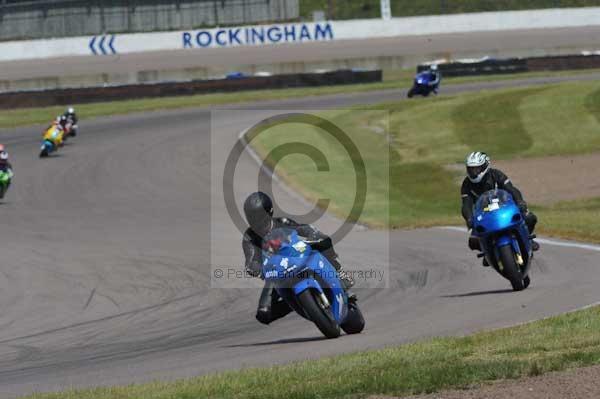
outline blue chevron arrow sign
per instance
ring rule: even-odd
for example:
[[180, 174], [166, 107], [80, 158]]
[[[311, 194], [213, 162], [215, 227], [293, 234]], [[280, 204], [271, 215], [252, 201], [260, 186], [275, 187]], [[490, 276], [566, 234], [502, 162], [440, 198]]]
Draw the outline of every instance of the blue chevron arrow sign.
[[94, 55], [102, 55], [117, 54], [114, 44], [116, 36], [114, 35], [104, 35], [100, 36], [96, 36], [92, 37], [89, 43], [89, 47], [91, 51]]

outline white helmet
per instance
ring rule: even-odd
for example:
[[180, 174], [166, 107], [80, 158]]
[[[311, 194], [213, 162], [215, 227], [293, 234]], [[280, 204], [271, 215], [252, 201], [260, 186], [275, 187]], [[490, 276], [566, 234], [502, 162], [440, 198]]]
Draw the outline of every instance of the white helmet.
[[3, 144], [0, 144], [0, 160], [8, 160], [8, 153], [5, 148]]
[[75, 111], [73, 107], [69, 107], [67, 110], [67, 113], [70, 114], [74, 114], [75, 112]]
[[465, 162], [467, 171], [467, 176], [472, 183], [477, 183], [481, 182], [490, 169], [490, 157], [484, 152], [471, 152], [467, 157]]
[[438, 70], [438, 66], [437, 64], [433, 64], [430, 66], [430, 70], [432, 71], [436, 71]]

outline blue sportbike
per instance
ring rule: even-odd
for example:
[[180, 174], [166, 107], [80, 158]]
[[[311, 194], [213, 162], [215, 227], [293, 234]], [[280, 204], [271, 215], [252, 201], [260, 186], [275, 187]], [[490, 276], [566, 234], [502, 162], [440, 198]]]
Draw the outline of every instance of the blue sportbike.
[[279, 228], [272, 231], [265, 239], [266, 247], [263, 251], [263, 276], [265, 280], [273, 282], [279, 295], [293, 310], [306, 319], [312, 321], [327, 338], [336, 338], [340, 336], [340, 328], [348, 334], [360, 333], [364, 328], [365, 322], [361, 312], [354, 299], [349, 300], [335, 269], [326, 258], [317, 250], [311, 247], [310, 242], [302, 240], [294, 229], [286, 228]]
[[408, 98], [411, 98], [415, 95], [429, 96], [430, 93], [433, 92], [437, 94], [437, 90], [439, 86], [439, 81], [435, 83], [435, 77], [430, 71], [424, 71], [417, 74], [414, 80], [413, 86], [407, 93]]
[[513, 290], [519, 291], [528, 287], [530, 283], [529, 273], [533, 255], [531, 240], [536, 236], [530, 235], [523, 216], [511, 195], [504, 190], [496, 189], [483, 193], [475, 204], [473, 219], [473, 235], [479, 238], [481, 252], [477, 257], [484, 257], [487, 261], [497, 272], [510, 281]]

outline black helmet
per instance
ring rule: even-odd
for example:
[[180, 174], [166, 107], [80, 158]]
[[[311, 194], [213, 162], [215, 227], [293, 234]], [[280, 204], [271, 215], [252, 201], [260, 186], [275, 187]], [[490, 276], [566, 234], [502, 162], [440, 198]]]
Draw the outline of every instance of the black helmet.
[[273, 204], [271, 198], [266, 194], [262, 192], [255, 192], [248, 196], [244, 203], [244, 210], [245, 216], [250, 227], [254, 232], [260, 236], [263, 236], [270, 231], [273, 212]]

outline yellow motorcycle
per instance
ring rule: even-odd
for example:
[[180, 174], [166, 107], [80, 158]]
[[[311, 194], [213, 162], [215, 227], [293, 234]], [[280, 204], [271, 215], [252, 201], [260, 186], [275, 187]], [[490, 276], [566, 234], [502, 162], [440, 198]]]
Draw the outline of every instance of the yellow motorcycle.
[[43, 142], [41, 147], [40, 158], [46, 157], [51, 153], [57, 151], [59, 147], [63, 146], [63, 140], [64, 132], [60, 125], [54, 123], [43, 133]]

